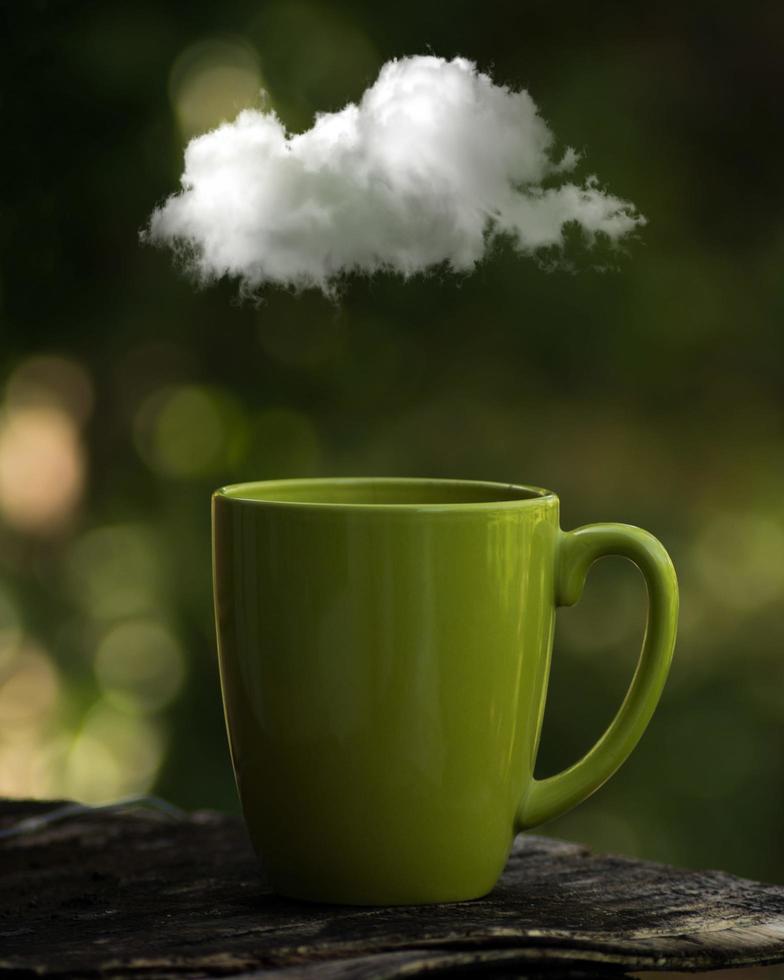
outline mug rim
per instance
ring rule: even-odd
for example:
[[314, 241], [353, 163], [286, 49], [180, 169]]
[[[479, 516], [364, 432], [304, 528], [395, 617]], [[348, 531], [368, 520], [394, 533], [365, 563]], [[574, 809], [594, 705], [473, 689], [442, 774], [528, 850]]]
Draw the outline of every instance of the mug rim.
[[[213, 492], [212, 498], [241, 505], [317, 510], [379, 512], [444, 511], [451, 512], [467, 510], [473, 511], [520, 508], [559, 500], [553, 491], [537, 486], [507, 482], [428, 477], [367, 477], [323, 477], [246, 481], [222, 486]], [[257, 493], [265, 487], [295, 490], [298, 486], [313, 488], [319, 485], [330, 487], [343, 487], [377, 485], [413, 487], [417, 485], [432, 487], [443, 486], [454, 488], [464, 487], [473, 489], [482, 488], [487, 491], [487, 499], [459, 501], [409, 502], [389, 502], [327, 501], [265, 498], [248, 495], [252, 489]], [[506, 494], [506, 498], [494, 499], [493, 492]], [[521, 496], [509, 498], [510, 493], [519, 492]]]

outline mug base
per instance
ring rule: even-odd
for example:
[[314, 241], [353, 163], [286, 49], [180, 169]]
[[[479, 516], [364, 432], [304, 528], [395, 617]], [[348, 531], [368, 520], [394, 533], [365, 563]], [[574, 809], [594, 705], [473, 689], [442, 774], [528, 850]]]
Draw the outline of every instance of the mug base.
[[401, 907], [461, 903], [479, 900], [489, 894], [494, 886], [486, 887], [468, 892], [456, 892], [435, 887], [411, 890], [410, 892], [402, 893], [340, 891], [294, 888], [270, 883], [274, 893], [280, 897], [310, 904], [324, 904], [346, 906], [377, 907]]

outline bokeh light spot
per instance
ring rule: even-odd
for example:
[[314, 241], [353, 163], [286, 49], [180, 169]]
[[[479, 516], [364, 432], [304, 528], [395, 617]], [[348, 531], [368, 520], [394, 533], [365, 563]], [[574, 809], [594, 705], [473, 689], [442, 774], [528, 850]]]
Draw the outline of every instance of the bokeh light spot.
[[10, 596], [0, 589], [0, 676], [2, 676], [5, 669], [10, 666], [17, 653], [22, 636], [21, 626], [17, 609]]
[[57, 671], [49, 656], [39, 647], [30, 641], [25, 641], [17, 651], [16, 655], [0, 674], [0, 730], [4, 739], [19, 737], [26, 729], [40, 726], [49, 721], [58, 704], [60, 685]]
[[377, 72], [380, 65], [380, 58], [372, 43], [355, 20], [347, 16], [333, 4], [313, 2], [309, 0], [274, 0], [261, 6], [259, 16], [249, 28], [249, 35], [258, 42], [267, 76], [276, 93], [285, 93], [285, 103], [278, 106], [285, 123], [296, 131], [311, 124], [314, 112], [341, 108], [348, 102], [360, 97], [364, 88]]
[[95, 673], [107, 699], [115, 706], [132, 711], [151, 712], [159, 710], [171, 702], [180, 690], [185, 672], [185, 663], [181, 648], [174, 634], [163, 624], [154, 620], [139, 619], [120, 623], [106, 634], [99, 645], [95, 659]]
[[118, 619], [156, 611], [166, 601], [162, 591], [162, 570], [160, 566], [159, 551], [153, 532], [142, 524], [122, 524], [100, 527], [89, 531], [74, 544], [68, 557], [67, 568], [71, 591], [88, 614], [95, 620]]
[[719, 513], [706, 522], [696, 540], [693, 553], [697, 573], [703, 586], [721, 606], [726, 604], [739, 610], [750, 611], [780, 599], [784, 589], [784, 529], [780, 523], [760, 513]]
[[22, 737], [4, 741], [0, 739], [0, 795], [5, 797], [49, 799], [63, 796], [59, 774], [62, 770], [62, 760], [67, 749], [67, 740], [61, 736], [47, 737], [32, 729]]
[[22, 362], [11, 375], [6, 386], [6, 401], [10, 408], [51, 407], [65, 411], [76, 423], [83, 424], [91, 414], [94, 402], [94, 394], [91, 379], [85, 368], [73, 359], [53, 355], [34, 357]]
[[41, 407], [8, 409], [0, 418], [0, 514], [9, 525], [23, 532], [44, 535], [60, 530], [72, 515], [81, 497], [85, 480], [85, 459], [77, 428], [71, 416], [59, 407]]
[[198, 477], [223, 470], [227, 464], [235, 462], [245, 451], [246, 435], [244, 417], [233, 399], [222, 391], [197, 385], [170, 386], [156, 392], [143, 402], [134, 420], [136, 444], [141, 456], [154, 471], [164, 476], [176, 478]]
[[182, 136], [187, 139], [216, 127], [222, 122], [233, 119], [243, 108], [261, 106], [263, 83], [258, 57], [252, 47], [241, 38], [227, 37], [214, 37], [199, 42], [185, 49], [177, 58], [171, 70], [169, 84], [170, 98]]
[[128, 795], [148, 792], [162, 762], [165, 740], [159, 726], [143, 716], [127, 714], [101, 700], [88, 712], [67, 756], [64, 777], [64, 791], [68, 796], [89, 803], [98, 803]]

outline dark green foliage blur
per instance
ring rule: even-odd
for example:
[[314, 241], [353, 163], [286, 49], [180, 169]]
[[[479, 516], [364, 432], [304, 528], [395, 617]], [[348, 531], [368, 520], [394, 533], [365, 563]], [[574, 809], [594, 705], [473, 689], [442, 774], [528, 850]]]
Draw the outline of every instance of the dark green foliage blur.
[[[641, 524], [670, 548], [682, 585], [682, 625], [671, 682], [642, 745], [610, 785], [546, 831], [619, 852], [784, 880], [784, 383], [781, 68], [784, 51], [784, 5], [719, 3], [361, 2], [304, 0], [35, 2], [4, 7], [4, 183], [0, 382], [9, 384], [0, 411], [0, 572], [0, 682], [16, 685], [0, 704], [0, 793], [78, 794], [89, 800], [149, 789], [187, 807], [236, 808], [217, 682], [210, 589], [209, 491], [243, 479], [308, 475], [435, 475], [533, 483], [560, 493], [564, 528], [606, 519]], [[501, 246], [470, 278], [443, 273], [405, 283], [389, 276], [348, 282], [336, 303], [314, 293], [266, 292], [257, 304], [239, 301], [235, 283], [196, 290], [164, 252], [140, 245], [138, 235], [154, 205], [177, 189], [186, 134], [242, 107], [230, 100], [258, 75], [284, 122], [295, 129], [359, 96], [388, 57], [425, 52], [472, 57], [499, 82], [528, 89], [560, 140], [586, 152], [586, 168], [647, 215], [649, 226], [619, 254], [569, 241], [570, 266], [549, 271]], [[644, 591], [630, 565], [610, 559], [595, 569], [581, 605], [560, 613], [539, 769], [543, 775], [572, 762], [594, 741], [620, 701], [641, 639]], [[61, 438], [78, 441], [83, 477], [69, 512], [46, 523], [16, 498], [23, 459], [32, 482], [39, 478], [24, 424], [56, 442], [60, 415], [19, 416], [49, 396], [25, 395], [42, 359], [76, 380], [52, 383], [93, 403]], [[133, 657], [149, 637], [166, 653], [142, 677]], [[229, 95], [211, 107], [210, 86]]]

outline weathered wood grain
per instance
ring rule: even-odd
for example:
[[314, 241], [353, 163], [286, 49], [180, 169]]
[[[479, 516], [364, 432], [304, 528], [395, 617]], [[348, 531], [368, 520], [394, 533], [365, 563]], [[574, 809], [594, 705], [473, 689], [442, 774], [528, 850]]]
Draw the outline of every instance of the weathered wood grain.
[[[582, 847], [531, 835], [518, 840], [502, 880], [491, 896], [468, 904], [382, 909], [313, 905], [284, 900], [270, 893], [238, 820], [203, 811], [176, 822], [144, 810], [122, 813], [88, 813], [0, 841], [0, 978], [69, 977], [131, 978], [263, 977], [278, 980], [361, 980], [447, 972], [581, 978], [635, 970], [696, 969], [784, 962], [784, 887], [749, 882], [717, 871], [695, 872], [609, 855], [594, 855]], [[53, 804], [0, 803], [0, 831], [26, 816], [44, 812]]]

